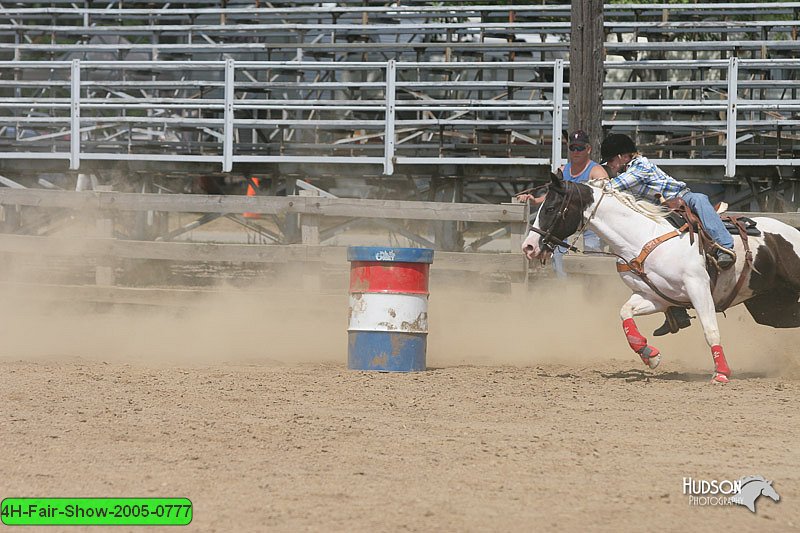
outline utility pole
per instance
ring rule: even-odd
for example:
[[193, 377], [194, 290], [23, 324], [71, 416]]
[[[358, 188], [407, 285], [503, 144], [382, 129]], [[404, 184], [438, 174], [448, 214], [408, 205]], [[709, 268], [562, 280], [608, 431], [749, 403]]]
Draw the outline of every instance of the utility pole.
[[603, 0], [573, 0], [571, 4], [571, 31], [569, 65], [569, 106], [568, 121], [570, 130], [583, 129], [589, 133], [594, 154], [599, 158], [599, 147], [603, 136], [602, 129], [602, 114], [604, 71], [603, 62], [605, 58], [604, 48], [603, 7]]

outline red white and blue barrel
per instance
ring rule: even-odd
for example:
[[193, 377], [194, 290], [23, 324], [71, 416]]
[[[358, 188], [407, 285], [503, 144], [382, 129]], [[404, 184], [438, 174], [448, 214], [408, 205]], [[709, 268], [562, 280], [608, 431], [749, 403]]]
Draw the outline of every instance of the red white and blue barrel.
[[425, 370], [428, 323], [429, 269], [433, 259], [433, 250], [418, 248], [395, 248], [354, 246], [348, 248], [348, 259], [351, 263], [350, 274], [348, 369], [405, 372]]

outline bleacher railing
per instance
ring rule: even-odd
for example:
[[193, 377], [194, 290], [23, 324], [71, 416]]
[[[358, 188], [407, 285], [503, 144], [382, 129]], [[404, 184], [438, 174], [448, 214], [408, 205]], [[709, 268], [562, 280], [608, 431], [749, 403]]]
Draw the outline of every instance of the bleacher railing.
[[[563, 162], [562, 133], [566, 128], [569, 84], [564, 82], [567, 61], [460, 62], [386, 62], [153, 61], [0, 61], [0, 159], [64, 159], [76, 171], [87, 160], [137, 160], [218, 163], [223, 172], [230, 172], [236, 163], [328, 163], [380, 165], [385, 175], [392, 175], [396, 165], [548, 165], [554, 170]], [[800, 166], [800, 152], [794, 148], [800, 135], [799, 61], [733, 58], [727, 60], [606, 62], [609, 80], [604, 91], [604, 127], [645, 137], [656, 162], [723, 167], [725, 176], [734, 177], [737, 166]], [[635, 72], [662, 72], [666, 75], [632, 81]]]

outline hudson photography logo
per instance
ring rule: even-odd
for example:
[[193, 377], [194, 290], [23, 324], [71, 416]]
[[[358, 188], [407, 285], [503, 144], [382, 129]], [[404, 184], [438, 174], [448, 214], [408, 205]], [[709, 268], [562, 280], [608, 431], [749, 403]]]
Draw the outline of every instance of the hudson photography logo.
[[683, 477], [683, 494], [688, 496], [689, 504], [693, 506], [727, 506], [740, 505], [746, 507], [752, 512], [756, 513], [756, 502], [761, 495], [766, 496], [776, 502], [780, 501], [780, 496], [772, 486], [772, 482], [761, 476], [748, 476], [737, 480], [716, 480], [696, 479], [689, 477]]

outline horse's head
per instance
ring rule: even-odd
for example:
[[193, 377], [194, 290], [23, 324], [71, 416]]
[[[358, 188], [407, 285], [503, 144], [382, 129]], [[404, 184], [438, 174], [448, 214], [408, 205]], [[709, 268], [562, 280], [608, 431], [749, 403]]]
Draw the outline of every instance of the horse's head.
[[552, 253], [555, 246], [574, 233], [583, 224], [585, 208], [593, 201], [592, 194], [588, 186], [562, 180], [560, 176], [554, 174], [551, 178], [547, 195], [531, 227], [528, 235], [522, 245], [522, 250], [529, 259], [539, 258], [544, 262]]

